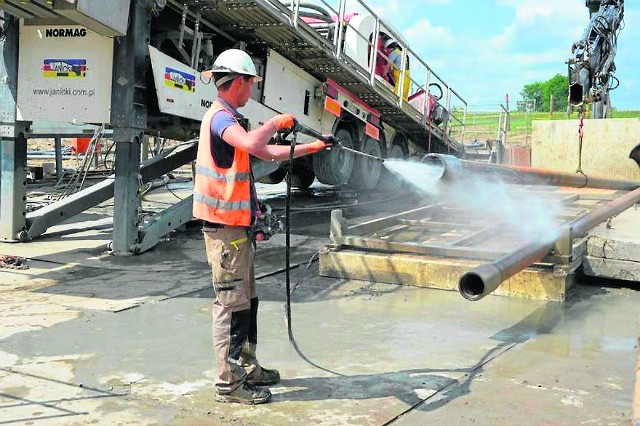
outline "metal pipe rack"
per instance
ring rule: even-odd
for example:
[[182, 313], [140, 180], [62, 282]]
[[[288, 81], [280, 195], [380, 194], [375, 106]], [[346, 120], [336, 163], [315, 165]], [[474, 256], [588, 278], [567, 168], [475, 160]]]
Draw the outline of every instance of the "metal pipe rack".
[[[560, 192], [551, 193], [547, 196], [557, 197], [563, 206], [563, 213], [557, 217], [546, 239], [535, 241], [521, 233], [511, 224], [474, 217], [461, 206], [449, 201], [430, 204], [374, 220], [346, 226], [340, 210], [332, 211], [332, 217], [329, 250], [337, 253], [350, 250], [372, 254], [400, 254], [417, 255], [411, 259], [424, 257], [478, 262], [458, 277], [457, 288], [462, 296], [472, 301], [478, 300], [494, 291], [507, 279], [535, 263], [575, 268], [579, 265], [584, 247], [577, 243], [592, 228], [608, 218], [621, 212], [640, 201], [640, 187], [630, 192], [605, 190], [601, 195]], [[527, 189], [538, 194], [541, 189], [532, 187]]]

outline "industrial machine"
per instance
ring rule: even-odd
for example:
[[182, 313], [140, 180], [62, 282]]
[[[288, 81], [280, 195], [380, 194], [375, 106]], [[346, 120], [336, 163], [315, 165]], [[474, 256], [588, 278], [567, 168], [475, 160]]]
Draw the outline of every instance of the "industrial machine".
[[624, 0], [586, 0], [586, 5], [589, 9], [591, 19], [581, 39], [574, 43], [571, 48], [573, 56], [568, 60], [569, 86], [569, 113], [574, 108], [593, 103], [592, 118], [600, 119], [608, 117], [611, 105], [609, 92], [619, 86], [619, 81], [613, 74], [616, 70], [614, 60], [616, 53], [618, 35], [623, 26], [624, 8]]
[[[146, 134], [184, 141], [197, 136], [200, 119], [216, 96], [215, 85], [200, 73], [211, 67], [218, 54], [231, 47], [249, 52], [263, 80], [243, 110], [249, 129], [279, 112], [292, 112], [301, 123], [319, 133], [337, 135], [346, 149], [325, 151], [295, 161], [291, 169], [293, 186], [306, 188], [316, 179], [330, 185], [350, 185], [372, 191], [384, 172], [380, 162], [352, 154], [350, 148], [377, 157], [406, 157], [415, 152], [463, 153], [465, 101], [430, 68], [391, 26], [373, 13], [363, 0], [323, 0], [317, 3], [283, 2], [276, 0], [116, 0], [4, 0], [0, 2], [2, 33], [0, 40], [0, 104], [2, 151], [0, 238], [5, 241], [27, 241], [46, 232], [47, 228], [114, 196], [115, 204], [113, 248], [116, 253], [142, 252], [153, 246], [163, 235], [191, 219], [191, 199], [184, 200], [142, 223], [137, 213], [139, 186], [195, 159], [195, 140], [140, 164], [141, 143]], [[33, 212], [25, 211], [25, 140], [30, 137], [30, 122], [45, 121], [100, 124], [112, 131], [115, 147], [115, 174], [103, 182]], [[411, 87], [394, 87], [379, 74], [376, 65], [389, 59], [377, 48], [386, 38], [396, 39], [402, 50], [404, 70], [398, 84]], [[256, 161], [253, 168], [256, 179], [266, 183], [281, 182], [287, 172], [283, 164]]]

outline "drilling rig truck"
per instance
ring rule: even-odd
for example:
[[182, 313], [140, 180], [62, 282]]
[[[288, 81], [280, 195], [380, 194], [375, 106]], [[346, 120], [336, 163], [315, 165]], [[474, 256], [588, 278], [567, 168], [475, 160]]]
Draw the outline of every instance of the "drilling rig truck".
[[[418, 55], [391, 23], [383, 21], [363, 0], [320, 0], [313, 2], [265, 0], [0, 0], [2, 27], [0, 73], [4, 74], [0, 111], [5, 125], [0, 137], [11, 144], [3, 144], [3, 195], [10, 187], [12, 203], [2, 203], [2, 240], [29, 240], [45, 232], [49, 226], [111, 197], [115, 197], [114, 248], [118, 252], [145, 251], [163, 234], [187, 220], [190, 200], [172, 207], [144, 226], [137, 218], [134, 205], [141, 183], [195, 159], [195, 149], [187, 146], [141, 166], [139, 144], [145, 134], [182, 141], [195, 139], [201, 118], [216, 96], [215, 84], [202, 74], [225, 49], [238, 48], [249, 52], [263, 80], [243, 110], [249, 129], [277, 113], [290, 112], [304, 125], [324, 134], [333, 133], [348, 147], [378, 157], [406, 158], [415, 153], [440, 152], [462, 155], [467, 102]], [[112, 129], [116, 148], [115, 174], [110, 181], [34, 212], [25, 212], [21, 171], [24, 139], [28, 138], [32, 121], [93, 123]], [[328, 185], [347, 185], [372, 191], [384, 187], [382, 164], [343, 150], [331, 150], [294, 160], [291, 179], [294, 187], [306, 188], [316, 179]], [[393, 82], [380, 70], [389, 60], [381, 47], [392, 39], [402, 51], [401, 75]], [[254, 177], [264, 183], [280, 183], [287, 173], [283, 164], [257, 161], [253, 165]]]

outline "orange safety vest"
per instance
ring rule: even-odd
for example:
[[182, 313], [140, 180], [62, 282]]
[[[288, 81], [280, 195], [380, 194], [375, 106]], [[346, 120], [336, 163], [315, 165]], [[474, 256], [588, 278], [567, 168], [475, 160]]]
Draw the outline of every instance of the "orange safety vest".
[[221, 168], [216, 165], [211, 151], [212, 139], [210, 127], [212, 119], [215, 113], [221, 110], [228, 110], [220, 102], [214, 101], [211, 107], [205, 114], [201, 123], [198, 149], [196, 163], [196, 173], [194, 185], [193, 206], [193, 217], [210, 222], [233, 226], [251, 226], [251, 174], [249, 153], [235, 147], [233, 163], [229, 169]]

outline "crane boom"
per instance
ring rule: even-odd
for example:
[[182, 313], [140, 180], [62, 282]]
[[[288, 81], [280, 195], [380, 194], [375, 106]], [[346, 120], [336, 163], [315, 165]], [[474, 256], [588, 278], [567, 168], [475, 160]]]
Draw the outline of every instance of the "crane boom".
[[609, 92], [619, 86], [619, 81], [613, 74], [616, 68], [614, 62], [618, 35], [623, 26], [624, 6], [624, 0], [585, 0], [590, 12], [590, 21], [581, 39], [572, 45], [571, 50], [573, 56], [568, 60], [569, 88], [569, 94], [568, 98], [570, 111], [575, 107], [581, 107], [590, 103], [594, 103], [592, 111], [593, 118], [607, 118], [611, 106]]

